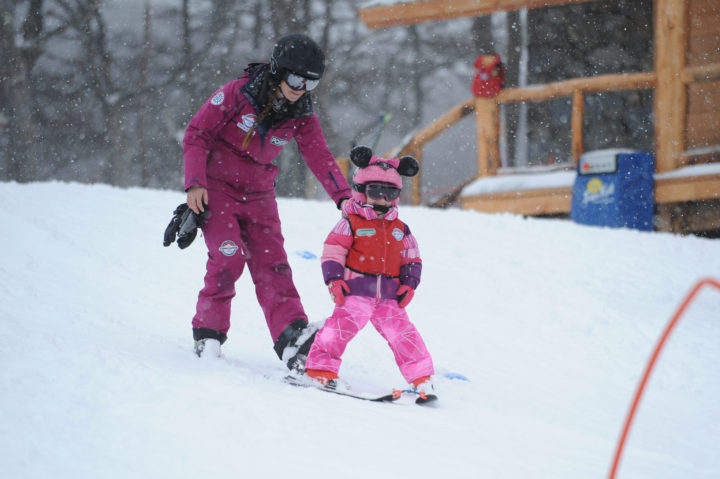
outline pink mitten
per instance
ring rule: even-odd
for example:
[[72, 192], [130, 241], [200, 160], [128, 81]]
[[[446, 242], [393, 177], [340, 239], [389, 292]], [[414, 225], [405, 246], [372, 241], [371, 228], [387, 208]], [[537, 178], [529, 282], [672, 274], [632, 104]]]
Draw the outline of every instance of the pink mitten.
[[343, 306], [345, 302], [345, 294], [350, 292], [350, 290], [347, 284], [344, 280], [339, 279], [331, 281], [328, 285], [328, 288], [330, 295], [336, 306]]
[[401, 285], [397, 290], [398, 305], [403, 308], [404, 308], [409, 304], [412, 299], [414, 295], [414, 289], [407, 285]]

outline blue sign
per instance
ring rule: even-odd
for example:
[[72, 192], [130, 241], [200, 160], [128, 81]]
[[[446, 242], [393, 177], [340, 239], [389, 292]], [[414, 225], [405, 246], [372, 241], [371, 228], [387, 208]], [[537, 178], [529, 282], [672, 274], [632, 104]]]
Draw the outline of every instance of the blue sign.
[[[654, 155], [646, 152], [635, 152], [633, 153], [611, 153], [603, 159], [596, 155], [596, 159], [589, 161], [581, 160], [578, 165], [578, 172], [573, 189], [571, 219], [578, 223], [597, 226], [624, 227], [647, 231], [653, 231], [654, 199]], [[599, 171], [608, 171], [600, 174]]]

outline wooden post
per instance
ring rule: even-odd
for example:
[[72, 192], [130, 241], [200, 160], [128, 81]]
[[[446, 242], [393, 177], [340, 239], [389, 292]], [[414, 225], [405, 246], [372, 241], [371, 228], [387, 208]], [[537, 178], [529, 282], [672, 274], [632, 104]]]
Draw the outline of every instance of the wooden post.
[[573, 92], [572, 115], [571, 125], [572, 131], [572, 150], [573, 160], [576, 165], [579, 163], [579, 160], [584, 151], [583, 138], [583, 124], [584, 102], [584, 96], [582, 90], [578, 89]]
[[410, 152], [410, 155], [414, 156], [420, 166], [419, 172], [412, 178], [411, 199], [413, 205], [420, 205], [422, 198], [421, 188], [422, 182], [422, 150], [421, 149]]
[[349, 158], [343, 157], [337, 157], [336, 161], [344, 177], [349, 180], [350, 165], [350, 161]]
[[687, 38], [687, 0], [655, 0], [654, 6], [655, 16], [655, 67], [657, 78], [657, 84], [655, 92], [655, 104], [656, 172], [664, 172], [676, 169], [685, 148], [684, 131], [686, 120], [687, 98], [687, 90], [683, 80], [683, 74], [686, 62]]
[[476, 127], [477, 133], [477, 150], [478, 176], [484, 176], [493, 175], [499, 166], [499, 135], [498, 104], [496, 98], [485, 98], [477, 97], [475, 101]]

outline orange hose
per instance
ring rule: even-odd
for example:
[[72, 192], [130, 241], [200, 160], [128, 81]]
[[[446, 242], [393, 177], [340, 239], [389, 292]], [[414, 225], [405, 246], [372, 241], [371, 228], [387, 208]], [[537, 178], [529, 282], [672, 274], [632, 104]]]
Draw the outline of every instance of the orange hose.
[[673, 329], [686, 309], [702, 287], [706, 285], [710, 285], [720, 290], [720, 282], [713, 279], [707, 278], [699, 281], [692, 289], [669, 322], [664, 332], [660, 338], [651, 356], [637, 390], [629, 411], [620, 437], [618, 443], [609, 477], [609, 479], [614, 479], [616, 474], [622, 452], [637, 408], [642, 394], [649, 377], [661, 350]]

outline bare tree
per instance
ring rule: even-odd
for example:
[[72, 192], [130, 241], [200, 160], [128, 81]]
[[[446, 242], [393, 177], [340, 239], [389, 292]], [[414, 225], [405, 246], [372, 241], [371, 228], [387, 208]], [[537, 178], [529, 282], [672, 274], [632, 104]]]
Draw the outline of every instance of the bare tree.
[[[47, 36], [43, 37], [43, 0], [33, 0], [27, 3], [21, 28], [22, 35], [19, 35], [14, 20], [20, 7], [11, 0], [1, 0], [0, 5], [0, 20], [2, 24], [0, 31], [0, 49], [3, 53], [0, 62], [0, 76], [2, 80], [0, 90], [0, 114], [2, 121], [0, 127], [7, 135], [3, 145], [5, 164], [0, 173], [0, 178], [30, 181], [38, 167], [37, 145], [40, 139], [40, 130], [35, 118], [36, 100], [32, 93], [33, 71]], [[17, 42], [18, 37], [23, 41]]]
[[[0, 180], [23, 181], [57, 179], [176, 188], [182, 186], [182, 136], [189, 119], [220, 85], [240, 75], [247, 63], [268, 60], [275, 41], [287, 33], [305, 33], [317, 40], [326, 53], [329, 68], [313, 97], [331, 152], [344, 157], [354, 142], [375, 142], [379, 117], [392, 113], [383, 148], [426, 123], [469, 93], [474, 57], [496, 49], [487, 17], [369, 31], [358, 20], [356, 0], [178, 0], [174, 1], [128, 0], [122, 6], [136, 12], [137, 19], [120, 25], [112, 13], [118, 4], [99, 0], [0, 0]], [[653, 25], [647, 14], [651, 0], [636, 0], [643, 8], [607, 1], [529, 11], [528, 84], [615, 70], [612, 65], [592, 63], [593, 58], [609, 58], [614, 62], [636, 62], [640, 71], [652, 69], [651, 30], [636, 32], [631, 28], [613, 28], [626, 50], [608, 51], [599, 39], [581, 35], [583, 29], [598, 30], [606, 17], [615, 25]], [[601, 128], [594, 128], [586, 140], [588, 149], [609, 136], [642, 142], [644, 112], [652, 107], [652, 95], [614, 101], [626, 107], [605, 109]], [[544, 110], [534, 107], [527, 113], [530, 130], [529, 157], [541, 157], [562, 148], [565, 105], [552, 105]], [[278, 160], [281, 170], [279, 193], [300, 196], [315, 188], [296, 150], [287, 149]], [[517, 12], [508, 13], [507, 84], [512, 87], [517, 78], [520, 35]], [[593, 114], [607, 98], [588, 98], [587, 114]], [[444, 154], [462, 157], [467, 141], [460, 141]], [[509, 134], [518, 132], [513, 123], [518, 113], [508, 110]], [[566, 44], [575, 57], [563, 50]]]

